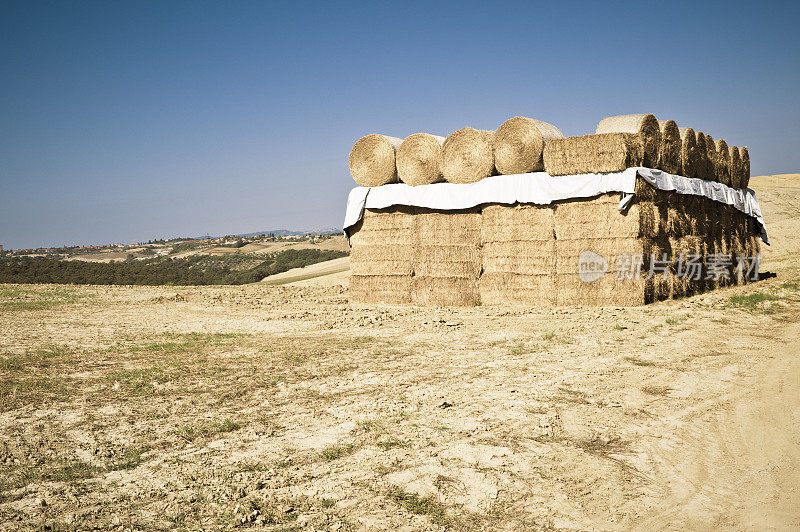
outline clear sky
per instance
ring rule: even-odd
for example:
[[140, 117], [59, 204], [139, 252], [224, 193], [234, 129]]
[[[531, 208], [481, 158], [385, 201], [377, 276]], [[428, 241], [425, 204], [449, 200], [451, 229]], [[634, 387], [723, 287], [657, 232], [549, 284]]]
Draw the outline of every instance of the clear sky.
[[0, 243], [9, 248], [136, 241], [164, 237], [238, 233], [269, 229], [310, 229], [340, 226], [351, 181], [346, 163], [351, 145], [361, 135], [377, 132], [403, 137], [419, 130], [444, 135], [466, 125], [491, 130], [514, 114], [553, 122], [567, 135], [590, 134], [605, 115], [649, 112], [750, 148], [753, 174], [800, 172], [800, 2], [722, 2], [716, 3], [641, 2], [370, 2], [361, 4], [284, 2], [0, 1]]

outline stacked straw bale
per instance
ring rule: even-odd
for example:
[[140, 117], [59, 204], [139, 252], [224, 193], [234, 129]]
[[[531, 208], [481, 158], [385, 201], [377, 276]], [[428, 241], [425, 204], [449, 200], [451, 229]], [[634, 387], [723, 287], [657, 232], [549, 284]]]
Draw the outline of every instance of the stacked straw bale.
[[698, 154], [697, 173], [697, 177], [704, 180], [710, 180], [712, 176], [709, 172], [710, 168], [706, 138], [705, 134], [699, 131], [696, 135], [696, 141]]
[[366, 209], [362, 219], [354, 228], [350, 238], [351, 250], [350, 260], [351, 272], [349, 293], [353, 301], [370, 304], [376, 303], [411, 304], [413, 266], [414, 262], [414, 243], [416, 239], [414, 208], [405, 206], [378, 210]]
[[[605, 194], [594, 198], [561, 201], [551, 205], [486, 205], [469, 210], [441, 212], [418, 208], [400, 207], [381, 210], [368, 209], [352, 236], [350, 299], [355, 302], [434, 306], [490, 304], [542, 305], [639, 305], [665, 299], [682, 297], [733, 284], [747, 282], [747, 261], [739, 268], [741, 257], [756, 256], [760, 250], [755, 220], [731, 207], [703, 197], [657, 190], [640, 178], [636, 184], [635, 202], [623, 213], [618, 210], [620, 193]], [[590, 281], [580, 274], [586, 251], [604, 264], [604, 274]], [[715, 269], [721, 269], [723, 276], [718, 279], [709, 277]], [[685, 276], [688, 267], [695, 275]], [[709, 265], [717, 261], [720, 268]], [[694, 255], [694, 266], [688, 261]]]
[[661, 141], [659, 147], [659, 160], [657, 168], [672, 174], [677, 174], [680, 167], [682, 140], [678, 126], [674, 120], [658, 120], [660, 131]]
[[651, 168], [657, 168], [659, 160], [659, 149], [661, 142], [661, 131], [657, 120], [653, 114], [634, 114], [632, 115], [623, 115], [608, 117], [601, 120], [596, 129], [596, 134], [605, 133], [633, 133], [642, 135], [644, 144], [644, 153], [642, 165]]
[[747, 147], [739, 147], [742, 164], [742, 172], [740, 184], [740, 188], [748, 188], [749, 184], [750, 176], [750, 162], [749, 151]]
[[465, 127], [452, 133], [447, 137], [442, 146], [442, 155], [441, 170], [445, 180], [452, 183], [472, 183], [495, 174], [494, 146], [494, 132], [474, 129], [470, 127]]
[[681, 141], [679, 161], [679, 173], [684, 176], [693, 178], [698, 177], [698, 169], [700, 162], [696, 135], [694, 129], [687, 127], [679, 128]]
[[725, 185], [731, 186], [731, 156], [728, 145], [724, 139], [715, 140], [716, 149], [715, 172], [716, 181]]
[[544, 170], [543, 155], [544, 145], [551, 140], [563, 138], [561, 131], [551, 124], [530, 118], [516, 116], [506, 121], [496, 130], [494, 138], [494, 152], [496, 169], [501, 174], [518, 174]]
[[481, 231], [481, 208], [459, 211], [439, 212], [427, 209], [417, 208], [414, 223], [416, 235], [413, 247], [413, 273], [411, 303], [415, 305], [426, 306], [472, 306], [480, 304], [480, 296], [478, 282], [481, 274], [482, 262], [480, 245]]
[[712, 181], [719, 182], [717, 175], [717, 164], [718, 164], [716, 143], [711, 135], [705, 134], [705, 140], [707, 157], [706, 164], [706, 179]]
[[402, 143], [402, 139], [378, 134], [369, 134], [359, 139], [352, 148], [349, 157], [349, 165], [352, 177], [360, 186], [373, 187], [398, 182], [396, 163], [396, 151]]
[[[635, 197], [625, 213], [618, 210], [621, 193], [557, 202], [551, 205], [485, 205], [461, 211], [441, 211], [401, 206], [378, 210], [367, 209], [352, 233], [350, 297], [353, 302], [432, 306], [465, 306], [481, 304], [638, 305], [669, 298], [678, 298], [729, 285], [748, 282], [747, 270], [753, 265], [743, 259], [759, 255], [758, 223], [734, 208], [703, 197], [658, 190], [637, 177]], [[544, 170], [552, 176], [615, 172], [637, 166], [658, 168], [666, 172], [715, 181], [740, 189], [749, 185], [750, 163], [748, 148], [736, 147], [691, 128], [678, 128], [673, 120], [657, 121], [653, 115], [626, 115], [602, 119], [594, 135], [565, 138], [555, 126], [529, 118], [515, 117], [504, 122], [495, 132], [463, 128], [444, 138], [418, 132], [402, 140], [373, 133], [358, 140], [350, 153], [350, 171], [361, 186], [378, 186], [400, 180], [412, 186], [439, 182], [472, 183], [496, 173], [513, 174]]]
[[544, 152], [544, 164], [546, 172], [552, 176], [589, 173], [603, 173], [620, 171], [630, 167], [642, 166], [645, 155], [645, 140], [642, 135], [626, 133], [604, 133], [600, 134], [564, 138], [552, 140], [545, 145]]
[[730, 186], [737, 189], [742, 188], [743, 176], [743, 169], [744, 169], [741, 158], [739, 148], [735, 146], [729, 146], [730, 160]]
[[478, 281], [481, 271], [480, 236], [480, 208], [461, 211], [438, 212], [420, 208], [398, 206], [386, 209], [366, 209], [363, 218], [354, 229], [351, 238], [351, 266], [350, 297], [355, 302], [366, 303], [409, 304], [425, 306], [466, 306], [480, 304]]
[[483, 273], [480, 278], [480, 295], [482, 304], [518, 304], [522, 305], [555, 304], [554, 274], [556, 256], [553, 213], [553, 206], [525, 205], [488, 205], [483, 208], [481, 234]]
[[401, 181], [409, 185], [414, 186], [435, 183], [443, 180], [441, 168], [442, 148], [445, 138], [425, 133], [416, 133], [407, 137], [402, 143], [397, 151], [396, 161], [398, 176]]

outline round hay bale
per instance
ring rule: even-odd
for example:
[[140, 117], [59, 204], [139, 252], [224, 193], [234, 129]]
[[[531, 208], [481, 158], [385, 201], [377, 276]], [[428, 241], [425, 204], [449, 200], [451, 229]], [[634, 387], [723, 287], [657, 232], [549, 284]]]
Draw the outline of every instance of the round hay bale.
[[680, 155], [679, 160], [679, 172], [684, 176], [692, 178], [698, 177], [698, 165], [700, 160], [698, 150], [696, 134], [692, 128], [686, 127], [681, 127], [679, 131], [681, 139]]
[[749, 184], [751, 168], [750, 167], [750, 162], [749, 151], [747, 147], [739, 147], [740, 156], [742, 163], [742, 176], [740, 186], [742, 188], [748, 188]]
[[698, 159], [696, 171], [697, 173], [697, 177], [704, 180], [709, 180], [710, 176], [708, 172], [708, 156], [705, 133], [701, 132], [696, 132], [696, 140], [698, 155]]
[[729, 146], [730, 160], [731, 186], [738, 189], [741, 188], [743, 167], [740, 155], [739, 148], [735, 146]]
[[656, 168], [658, 164], [659, 147], [661, 142], [661, 134], [658, 122], [654, 115], [650, 114], [632, 114], [607, 117], [601, 120], [596, 129], [596, 133], [609, 133], [613, 132], [636, 133], [643, 135], [645, 148], [644, 162], [644, 166], [652, 168]]
[[443, 143], [442, 150], [442, 174], [446, 181], [453, 183], [471, 183], [476, 182], [495, 173], [493, 145], [494, 132], [490, 131], [477, 130], [470, 127], [465, 127], [450, 134]]
[[369, 134], [359, 139], [352, 148], [349, 157], [349, 168], [354, 179], [360, 186], [371, 187], [379, 186], [398, 181], [396, 165], [396, 151], [402, 143], [402, 139], [378, 134]]
[[495, 132], [494, 148], [495, 164], [498, 172], [502, 174], [518, 174], [544, 170], [544, 165], [542, 156], [544, 144], [551, 140], [563, 138], [561, 131], [551, 124], [530, 118], [517, 116], [505, 121]]
[[717, 159], [716, 150], [716, 143], [711, 135], [705, 134], [706, 151], [707, 155], [706, 165], [707, 179], [711, 181], [719, 182], [716, 170]]
[[399, 180], [409, 185], [415, 186], [434, 183], [442, 180], [441, 165], [442, 145], [445, 140], [444, 137], [432, 135], [427, 133], [416, 133], [407, 137], [402, 143], [397, 151], [396, 163]]
[[674, 120], [659, 120], [658, 122], [661, 135], [661, 141], [659, 147], [659, 159], [658, 168], [670, 174], [677, 174], [679, 170], [680, 166], [681, 136], [678, 126]]
[[715, 140], [716, 150], [716, 162], [715, 166], [717, 178], [719, 182], [728, 186], [732, 185], [731, 176], [731, 161], [729, 147], [724, 139]]

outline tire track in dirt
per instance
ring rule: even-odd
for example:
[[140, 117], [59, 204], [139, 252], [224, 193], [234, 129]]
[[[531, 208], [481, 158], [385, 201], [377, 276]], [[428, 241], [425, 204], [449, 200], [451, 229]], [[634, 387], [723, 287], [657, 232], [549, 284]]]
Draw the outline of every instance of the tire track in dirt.
[[[632, 526], [635, 530], [726, 529], [783, 530], [800, 528], [800, 360], [797, 345], [773, 339], [758, 348], [766, 360], [754, 367], [751, 375], [741, 377], [735, 384], [733, 394], [704, 403], [702, 411], [682, 414], [680, 427], [676, 432], [665, 431], [666, 436], [654, 439], [645, 445], [656, 467], [657, 485], [668, 486], [653, 510]], [[795, 323], [775, 332], [774, 338], [797, 338], [800, 334], [800, 324]]]

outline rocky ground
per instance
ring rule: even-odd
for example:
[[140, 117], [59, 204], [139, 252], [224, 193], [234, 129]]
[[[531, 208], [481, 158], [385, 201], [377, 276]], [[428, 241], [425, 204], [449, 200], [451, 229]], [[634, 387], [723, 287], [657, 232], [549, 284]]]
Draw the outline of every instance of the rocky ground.
[[243, 528], [349, 530], [372, 529], [491, 529], [646, 530], [670, 528], [787, 529], [800, 527], [800, 289], [798, 177], [774, 176], [754, 179], [774, 245], [765, 252], [762, 268], [776, 275], [754, 284], [637, 308], [501, 308], [423, 309], [350, 305], [345, 286], [318, 282], [297, 286], [194, 287], [190, 288], [0, 286], [0, 527], [7, 529], [172, 529]]

